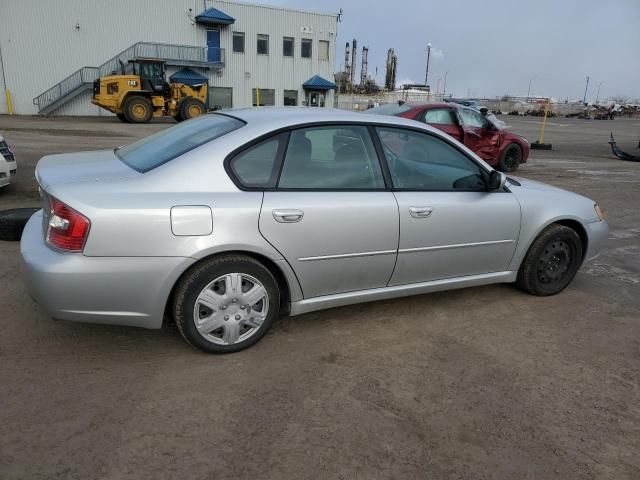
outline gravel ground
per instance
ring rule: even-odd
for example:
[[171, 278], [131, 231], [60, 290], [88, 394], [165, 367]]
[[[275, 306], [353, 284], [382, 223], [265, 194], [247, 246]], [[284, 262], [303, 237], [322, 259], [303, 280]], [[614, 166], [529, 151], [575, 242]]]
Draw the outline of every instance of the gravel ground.
[[[519, 175], [573, 190], [596, 199], [608, 214], [611, 232], [607, 248], [596, 260], [583, 266], [572, 285], [560, 295], [547, 298], [529, 296], [508, 285], [483, 287], [341, 308], [280, 320], [262, 342], [246, 351], [229, 356], [209, 356], [190, 349], [171, 324], [158, 331], [52, 321], [40, 314], [22, 287], [18, 243], [0, 242], [0, 312], [0, 479], [171, 479], [176, 478], [241, 479], [444, 479], [639, 479], [640, 471], [640, 164], [613, 159], [606, 142], [612, 129], [623, 148], [634, 153], [640, 133], [640, 120], [591, 121], [557, 118], [549, 121], [545, 138], [555, 149], [534, 153]], [[16, 183], [0, 192], [0, 209], [38, 204], [33, 166], [43, 154], [114, 147], [170, 125], [166, 122], [134, 127], [109, 119], [51, 119], [0, 116], [0, 131], [14, 148], [20, 166]], [[535, 140], [540, 119], [503, 116], [516, 132]]]

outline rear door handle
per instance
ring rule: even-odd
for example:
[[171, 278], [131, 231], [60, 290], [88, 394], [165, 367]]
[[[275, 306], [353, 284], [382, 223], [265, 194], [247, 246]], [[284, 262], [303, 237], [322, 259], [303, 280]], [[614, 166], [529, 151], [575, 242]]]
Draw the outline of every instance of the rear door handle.
[[299, 222], [303, 218], [304, 214], [303, 210], [295, 209], [273, 209], [272, 213], [275, 220], [280, 223], [294, 223]]
[[410, 207], [409, 210], [410, 215], [415, 218], [426, 218], [430, 216], [433, 212], [434, 208], [432, 207]]

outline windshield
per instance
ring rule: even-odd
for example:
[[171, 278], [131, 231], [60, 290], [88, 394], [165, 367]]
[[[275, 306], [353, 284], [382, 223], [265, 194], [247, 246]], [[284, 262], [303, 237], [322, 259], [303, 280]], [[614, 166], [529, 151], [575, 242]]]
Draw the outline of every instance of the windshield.
[[411, 106], [405, 103], [401, 105], [397, 103], [392, 103], [388, 104], [382, 105], [381, 106], [369, 109], [365, 111], [367, 113], [383, 115], [397, 115], [405, 112], [411, 110]]
[[161, 131], [132, 143], [114, 150], [119, 159], [132, 168], [142, 173], [149, 171], [193, 149], [211, 141], [243, 126], [244, 122], [231, 117], [217, 114], [207, 114], [179, 124]]

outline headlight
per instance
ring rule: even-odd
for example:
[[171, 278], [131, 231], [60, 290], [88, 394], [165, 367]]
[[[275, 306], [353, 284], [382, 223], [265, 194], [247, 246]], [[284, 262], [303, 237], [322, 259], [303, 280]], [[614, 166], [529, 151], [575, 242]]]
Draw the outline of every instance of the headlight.
[[605, 219], [605, 215], [603, 211], [599, 205], [595, 203], [594, 207], [596, 214], [600, 221], [606, 220]]

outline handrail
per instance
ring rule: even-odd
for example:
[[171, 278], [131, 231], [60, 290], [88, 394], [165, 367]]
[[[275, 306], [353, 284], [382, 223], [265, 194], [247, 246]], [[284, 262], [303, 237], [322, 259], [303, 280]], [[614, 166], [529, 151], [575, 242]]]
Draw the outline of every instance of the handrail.
[[212, 53], [210, 48], [205, 47], [146, 42], [138, 42], [125, 49], [98, 67], [92, 67], [86, 66], [81, 68], [33, 99], [33, 103], [38, 106], [38, 110], [41, 111], [75, 90], [84, 84], [91, 83], [101, 77], [112, 73], [120, 69], [120, 61], [126, 63], [130, 60], [143, 57], [158, 58], [170, 61], [207, 63], [214, 65], [224, 65], [225, 59], [225, 49], [219, 48]]

